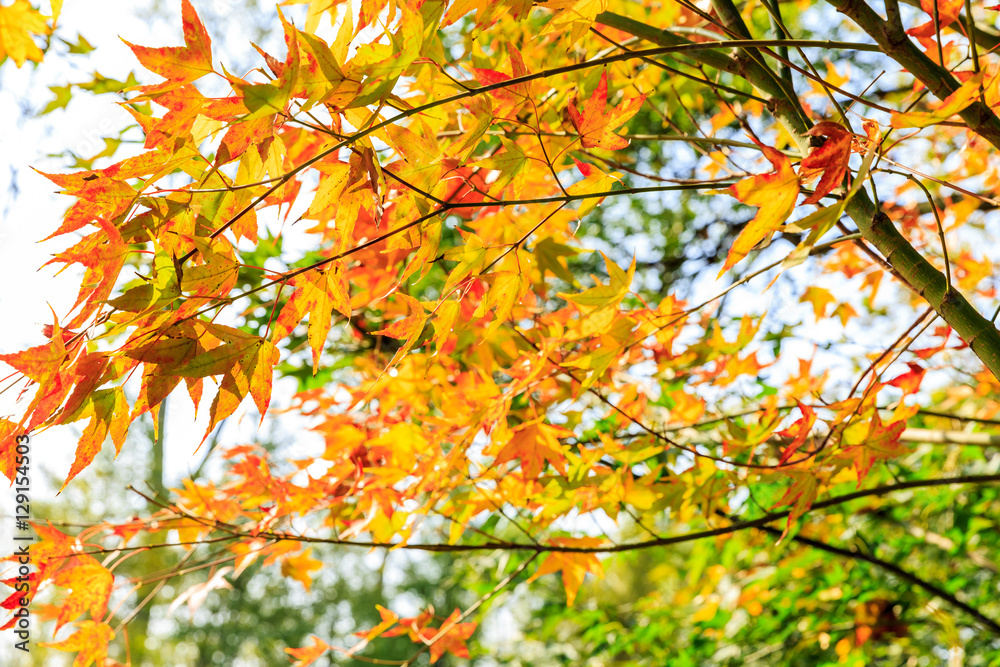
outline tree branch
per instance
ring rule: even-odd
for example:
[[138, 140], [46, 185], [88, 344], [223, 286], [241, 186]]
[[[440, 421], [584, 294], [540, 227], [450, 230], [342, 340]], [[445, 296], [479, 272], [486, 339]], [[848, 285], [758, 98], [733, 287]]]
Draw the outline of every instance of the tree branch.
[[[446, 553], [501, 550], [546, 553], [617, 553], [678, 544], [734, 533], [750, 528], [759, 528], [788, 517], [792, 509], [769, 513], [759, 518], [745, 521], [735, 521], [728, 526], [670, 536], [665, 536], [638, 542], [597, 546], [571, 546], [550, 544], [513, 542], [500, 540], [479, 544], [395, 543], [316, 537], [269, 531], [238, 532], [234, 524], [226, 524], [194, 515], [174, 505], [162, 505], [182, 517], [229, 534], [216, 538], [203, 538], [198, 541], [129, 547], [118, 546], [106, 549], [91, 549], [80, 552], [92, 555], [108, 553], [225, 541], [244, 538], [265, 539], [369, 548], [384, 548]], [[816, 502], [799, 516], [870, 496], [880, 496], [903, 490], [960, 484], [984, 484], [1000, 482], [1000, 474], [991, 474], [905, 481], [857, 491]], [[151, 503], [157, 503], [156, 499], [130, 486], [129, 489]], [[161, 517], [159, 521], [170, 521]]]
[[[829, 4], [851, 19], [877, 43], [885, 54], [902, 66], [942, 100], [958, 89], [961, 85], [949, 71], [925, 55], [908, 37], [900, 24], [883, 20], [867, 3], [860, 0], [826, 0]], [[969, 128], [1000, 149], [1000, 118], [986, 105], [978, 100], [958, 113]]]
[[[901, 579], [918, 587], [946, 601], [951, 605], [964, 611], [994, 633], [1000, 636], [1000, 624], [985, 615], [974, 607], [960, 600], [954, 595], [893, 563], [856, 550], [833, 546], [815, 539], [797, 535], [792, 538], [794, 541], [825, 552], [855, 560], [865, 561], [895, 575]], [[781, 535], [782, 531], [769, 526], [765, 526], [758, 529], [773, 535]]]
[[[902, 235], [862, 188], [850, 201], [846, 210], [866, 240], [878, 249], [903, 280], [918, 294], [957, 332], [995, 377], [1000, 379], [1000, 331], [984, 317], [954, 288], [948, 289], [946, 277], [924, 258]], [[899, 45], [890, 42], [886, 32], [886, 23], [865, 4], [854, 0], [827, 0], [836, 7], [842, 7], [858, 16], [856, 22], [877, 32], [882, 40], [879, 44], [891, 58], [902, 53], [899, 62], [919, 76], [935, 77], [934, 85], [926, 84], [940, 97], [945, 97], [959, 86], [952, 76], [917, 50], [905, 35]], [[764, 72], [761, 66], [751, 61], [739, 72], [753, 85], [778, 99], [767, 107], [791, 131], [803, 152], [808, 144], [804, 136], [811, 126], [797, 98], [786, 98], [773, 72]], [[681, 38], [638, 21], [609, 12], [598, 15], [597, 21], [654, 43], [676, 45]], [[978, 102], [965, 111], [962, 117], [970, 126], [1000, 148], [1000, 119]], [[694, 58], [701, 59], [710, 51], [692, 52]], [[721, 54], [713, 53], [715, 59]]]

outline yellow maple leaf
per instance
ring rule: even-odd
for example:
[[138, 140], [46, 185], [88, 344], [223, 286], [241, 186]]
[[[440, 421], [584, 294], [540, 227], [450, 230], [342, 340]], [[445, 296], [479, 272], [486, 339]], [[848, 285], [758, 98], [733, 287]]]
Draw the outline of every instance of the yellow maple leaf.
[[836, 302], [836, 297], [828, 290], [822, 287], [810, 286], [805, 291], [799, 300], [802, 303], [808, 302], [812, 305], [815, 317], [817, 321], [825, 318], [829, 305]]
[[609, 284], [605, 285], [595, 278], [596, 286], [578, 294], [557, 293], [559, 297], [578, 304], [588, 311], [609, 307], [616, 307], [629, 292], [636, 268], [636, 262], [634, 257], [627, 271], [623, 271], [617, 264], [612, 261], [602, 253], [610, 280]]
[[311, 572], [318, 570], [322, 567], [322, 562], [311, 556], [312, 549], [309, 548], [294, 556], [286, 558], [281, 565], [281, 570], [282, 576], [291, 577], [303, 584], [307, 591], [310, 589], [312, 577]]
[[778, 150], [762, 144], [755, 138], [751, 137], [761, 148], [765, 156], [775, 169], [770, 173], [748, 177], [729, 187], [729, 192], [743, 203], [759, 207], [757, 215], [747, 225], [733, 244], [729, 252], [720, 277], [745, 256], [763, 239], [775, 231], [788, 217], [794, 209], [799, 190], [799, 180], [791, 165], [789, 159]]
[[59, 643], [41, 642], [40, 646], [58, 650], [78, 653], [73, 663], [73, 667], [87, 667], [92, 664], [104, 665], [107, 654], [108, 645], [114, 637], [115, 633], [108, 624], [91, 620], [76, 623], [79, 631]]
[[33, 40], [32, 35], [48, 35], [51, 31], [44, 16], [32, 7], [27, 0], [17, 0], [9, 6], [0, 6], [0, 59], [10, 57], [19, 69], [28, 59], [39, 63], [43, 57], [43, 52]]
[[971, 77], [949, 96], [935, 109], [929, 112], [923, 112], [893, 113], [891, 125], [895, 128], [921, 128], [936, 124], [947, 119], [968, 107], [978, 98], [984, 75], [983, 71]]

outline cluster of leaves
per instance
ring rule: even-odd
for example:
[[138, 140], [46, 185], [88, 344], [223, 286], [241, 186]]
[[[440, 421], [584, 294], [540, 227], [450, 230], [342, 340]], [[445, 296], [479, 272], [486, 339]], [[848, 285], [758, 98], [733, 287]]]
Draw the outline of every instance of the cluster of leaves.
[[[1000, 482], [986, 457], [913, 450], [919, 442], [964, 442], [950, 431], [920, 431], [929, 399], [984, 425], [995, 415], [1000, 333], [979, 311], [993, 294], [990, 259], [967, 239], [998, 180], [1000, 60], [978, 50], [996, 38], [956, 3], [925, 3], [909, 42], [897, 3], [888, 3], [886, 20], [855, 0], [799, 4], [792, 19], [778, 3], [713, 2], [711, 13], [692, 3], [548, 2], [309, 2], [302, 29], [279, 11], [284, 56], [259, 51], [264, 65], [242, 78], [215, 61], [211, 37], [190, 1], [182, 1], [183, 47], [129, 46], [140, 64], [163, 81], [131, 86], [124, 106], [144, 133], [143, 150], [106, 167], [45, 176], [75, 200], [52, 236], [75, 240], [49, 263], [84, 269], [72, 311], [45, 329], [46, 343], [2, 358], [24, 381], [21, 417], [0, 420], [0, 473], [17, 478], [16, 436], [85, 421], [66, 485], [90, 466], [109, 437], [119, 452], [131, 427], [147, 413], [158, 421], [167, 395], [184, 393], [209, 416], [205, 438], [249, 401], [265, 420], [276, 373], [298, 377], [302, 389], [287, 408], [311, 420], [325, 447], [309, 458], [285, 461], [252, 444], [226, 447], [227, 473], [216, 481], [188, 480], [151, 515], [100, 523], [74, 536], [39, 524], [30, 596], [58, 590], [56, 605], [35, 604], [38, 616], [77, 631], [54, 646], [103, 665], [116, 635], [111, 595], [130, 589], [116, 564], [152, 543], [176, 543], [194, 560], [202, 545], [222, 546], [226, 562], [196, 592], [205, 596], [261, 564], [309, 588], [324, 547], [513, 553], [479, 601], [464, 609], [404, 617], [386, 607], [352, 647], [332, 647], [323, 637], [288, 653], [302, 666], [333, 650], [353, 657], [387, 637], [409, 637], [417, 658], [466, 657], [477, 610], [516, 582], [560, 574], [566, 605], [573, 606], [586, 580], [605, 576], [610, 553], [641, 554], [713, 537], [724, 543], [717, 563], [702, 555], [677, 591], [644, 590], [639, 612], [654, 620], [670, 605], [698, 607], [682, 628], [665, 621], [599, 649], [613, 655], [660, 643], [704, 657], [727, 638], [754, 643], [770, 628], [778, 650], [847, 661], [894, 639], [905, 644], [935, 598], [958, 611], [915, 643], [921, 651], [952, 643], [955, 622], [987, 628], [984, 650], [996, 648], [1000, 631], [986, 576], [974, 604], [956, 594], [965, 582], [935, 583], [901, 560], [904, 532], [889, 556], [836, 543], [889, 493]], [[614, 203], [624, 198], [732, 210], [736, 202], [756, 209], [725, 252], [701, 257], [726, 288], [703, 276], [684, 293], [614, 243]], [[856, 381], [832, 381], [819, 360], [781, 350], [785, 338], [809, 339], [809, 328], [747, 307], [728, 317], [720, 304], [756, 277], [785, 278], [804, 264], [831, 281], [799, 291], [818, 322], [863, 323], [865, 333], [915, 318], [895, 341], [867, 339], [872, 356], [844, 354], [836, 371]], [[831, 628], [790, 622], [803, 608], [782, 597], [782, 614], [761, 618], [772, 591], [762, 581], [801, 580], [816, 552], [841, 560], [834, 583], [800, 587], [850, 620], [851, 636], [834, 640]], [[840, 70], [872, 51], [908, 70], [876, 97], [828, 62], [824, 79], [805, 52], [821, 45], [841, 59]], [[793, 38], [796, 20], [842, 12], [871, 39], [823, 42]], [[697, 178], [664, 176], [644, 143], [682, 142]], [[908, 168], [926, 138], [936, 152], [961, 144], [963, 161], [939, 177]], [[942, 372], [959, 361], [968, 366], [974, 388], [954, 382], [932, 399], [919, 391], [929, 368]], [[269, 223], [303, 226], [313, 251], [290, 257]], [[35, 14], [17, 24], [22, 50], [0, 42], [15, 61], [29, 57]], [[633, 532], [625, 542], [585, 528], [587, 517]], [[890, 317], [874, 304], [886, 273], [894, 283]], [[891, 594], [872, 590], [871, 568], [892, 577]], [[982, 526], [949, 540], [971, 554]], [[856, 134], [845, 99], [869, 109]], [[965, 500], [988, 512], [996, 500], [981, 489]], [[766, 245], [778, 234], [796, 242], [778, 257]], [[909, 350], [939, 317], [932, 344]], [[593, 219], [608, 227], [599, 234], [579, 233]], [[762, 156], [763, 173], [739, 165]]]

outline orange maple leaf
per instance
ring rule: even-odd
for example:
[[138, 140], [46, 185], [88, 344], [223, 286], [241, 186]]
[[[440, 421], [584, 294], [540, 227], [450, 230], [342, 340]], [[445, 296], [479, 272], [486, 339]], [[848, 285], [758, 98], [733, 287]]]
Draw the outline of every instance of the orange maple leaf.
[[50, 342], [40, 346], [33, 347], [18, 353], [0, 355], [0, 360], [26, 376], [36, 383], [42, 384], [48, 382], [59, 370], [67, 352], [60, 337], [54, 337]]
[[603, 148], [609, 150], [619, 150], [628, 146], [630, 142], [612, 131], [621, 126], [637, 113], [645, 99], [645, 95], [623, 101], [618, 107], [607, 112], [607, 73], [603, 71], [599, 84], [581, 110], [570, 104], [566, 109], [574, 126], [581, 136], [583, 148]]
[[[584, 580], [585, 576], [588, 572], [598, 577], [603, 576], [603, 566], [595, 553], [582, 552], [550, 552], [538, 569], [526, 582], [530, 582], [546, 574], [561, 572], [563, 583], [567, 598], [567, 605], [572, 606], [578, 591]], [[573, 538], [564, 537], [549, 539], [550, 544], [565, 547], [594, 547], [602, 545], [604, 541], [598, 538]]]
[[285, 558], [282, 562], [281, 567], [282, 576], [291, 577], [302, 583], [307, 591], [311, 588], [312, 577], [311, 573], [322, 568], [322, 562], [311, 556], [312, 548], [307, 548], [297, 555]]
[[307, 667], [330, 649], [330, 645], [319, 637], [312, 635], [312, 645], [299, 648], [286, 648], [285, 651], [297, 660], [292, 667]]
[[556, 470], [564, 471], [567, 462], [557, 437], [567, 437], [570, 433], [558, 427], [548, 424], [533, 422], [519, 426], [497, 455], [493, 465], [499, 466], [513, 459], [520, 459], [522, 472], [526, 478], [535, 479], [541, 474], [547, 463], [551, 463]]
[[[163, 77], [173, 84], [193, 81], [213, 71], [211, 49], [211, 40], [204, 25], [201, 21], [189, 0], [182, 0], [182, 15], [185, 46], [154, 48], [135, 45], [123, 40], [131, 49], [141, 64], [147, 69]], [[158, 84], [154, 89], [161, 92], [166, 89], [163, 84]]]
[[816, 204], [826, 195], [843, 182], [848, 166], [853, 138], [852, 134], [838, 123], [824, 121], [817, 124], [807, 132], [808, 135], [828, 137], [826, 142], [821, 146], [812, 150], [807, 157], [802, 160], [799, 171], [800, 178], [805, 181], [811, 179], [822, 172], [822, 176], [813, 193], [804, 200], [803, 204]]
[[118, 451], [123, 443], [126, 426], [129, 422], [128, 407], [123, 390], [119, 387], [112, 389], [104, 389], [93, 393], [90, 398], [90, 403], [84, 410], [79, 418], [90, 416], [90, 421], [78, 441], [75, 457], [61, 491], [65, 488], [72, 479], [91, 463], [102, 448], [107, 435], [111, 433]]
[[313, 271], [298, 277], [293, 282], [295, 290], [277, 318], [271, 342], [276, 343], [288, 336], [308, 312], [309, 320], [307, 337], [313, 354], [313, 374], [318, 371], [321, 354], [330, 330], [333, 311], [337, 311], [347, 318], [351, 313], [349, 287], [343, 266], [339, 266], [334, 270]]
[[985, 72], [980, 72], [967, 79], [959, 88], [945, 98], [932, 112], [921, 112], [915, 111], [903, 113], [893, 112], [891, 124], [893, 128], [918, 128], [927, 127], [943, 121], [960, 112], [975, 102], [979, 95]]
[[461, 617], [460, 609], [455, 609], [444, 622], [441, 627], [447, 629], [443, 635], [435, 634], [430, 649], [430, 663], [435, 663], [446, 653], [450, 653], [460, 658], [469, 658], [469, 653], [466, 642], [471, 636], [477, 626], [476, 622], [458, 622]]
[[75, 619], [85, 611], [89, 611], [93, 620], [98, 621], [105, 615], [114, 580], [113, 574], [93, 557], [81, 556], [73, 560], [74, 564], [57, 572], [52, 579], [53, 584], [70, 590], [61, 604], [56, 626], [56, 632], [64, 624]]
[[872, 418], [867, 436], [861, 443], [853, 447], [849, 448], [848, 452], [853, 456], [859, 483], [865, 478], [874, 462], [893, 458], [907, 452], [908, 448], [900, 441], [900, 437], [907, 424], [902, 419], [884, 426], [876, 410]]
[[420, 302], [409, 296], [401, 293], [397, 295], [408, 305], [411, 314], [382, 328], [370, 333], [374, 335], [380, 335], [404, 341], [402, 345], [396, 352], [389, 365], [392, 366], [407, 354], [420, 337], [424, 329], [428, 316]]
[[729, 188], [731, 194], [743, 203], [760, 207], [756, 216], [743, 230], [733, 244], [727, 256], [723, 269], [719, 273], [720, 277], [745, 256], [763, 239], [773, 233], [788, 217], [794, 209], [799, 191], [799, 179], [794, 171], [788, 158], [779, 151], [758, 141], [754, 136], [750, 138], [761, 148], [765, 156], [775, 169], [770, 173], [752, 176], [738, 182]]
[[778, 541], [781, 542], [798, 519], [810, 509], [817, 496], [818, 488], [818, 480], [812, 471], [792, 468], [786, 468], [784, 473], [791, 477], [794, 481], [783, 496], [773, 507], [791, 504], [785, 528]]
[[108, 624], [95, 621], [84, 621], [77, 624], [78, 631], [65, 640], [57, 643], [44, 642], [39, 644], [40, 646], [68, 652], [75, 651], [79, 652], [73, 663], [73, 667], [87, 667], [93, 663], [104, 666], [107, 655], [108, 645], [116, 634]]
[[366, 631], [354, 632], [355, 636], [361, 637], [366, 643], [386, 632], [390, 628], [399, 622], [399, 616], [390, 610], [380, 605], [375, 606], [380, 615], [381, 621], [378, 625]]
[[809, 286], [803, 293], [799, 300], [800, 303], [810, 303], [813, 308], [815, 317], [818, 322], [826, 317], [828, 308], [831, 304], [836, 302], [836, 297], [828, 290], [824, 288], [815, 286]]

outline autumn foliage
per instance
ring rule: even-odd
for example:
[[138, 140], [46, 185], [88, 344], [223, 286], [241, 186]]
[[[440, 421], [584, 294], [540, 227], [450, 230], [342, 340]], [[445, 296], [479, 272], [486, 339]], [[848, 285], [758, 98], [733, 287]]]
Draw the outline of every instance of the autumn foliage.
[[[145, 516], [112, 519], [79, 532], [38, 522], [32, 589], [37, 617], [54, 622], [52, 648], [77, 653], [76, 664], [110, 664], [138, 586], [116, 570], [132, 551], [168, 543], [219, 547], [207, 587], [218, 589], [261, 562], [307, 591], [329, 548], [508, 553], [491, 589], [471, 608], [402, 615], [380, 606], [382, 622], [343, 647], [321, 637], [287, 651], [297, 666], [329, 656], [366, 656], [384, 637], [410, 637], [417, 659], [467, 658], [482, 607], [507, 588], [560, 579], [569, 607], [620, 557], [705, 540], [723, 550], [739, 534], [751, 559], [681, 572], [677, 590], [642, 599], [646, 613], [681, 606], [704, 641], [722, 642], [725, 612], [763, 625], [771, 588], [753, 583], [766, 561], [787, 581], [811, 552], [906, 588], [906, 607], [874, 588], [841, 609], [849, 634], [819, 620], [795, 648], [846, 663], [894, 642], [914, 656], [948, 623], [974, 629], [1000, 653], [997, 597], [963, 592], [963, 579], [933, 581], [903, 541], [889, 555], [851, 543], [859, 522], [888, 513], [886, 497], [981, 499], [977, 513], [997, 512], [995, 441], [976, 440], [999, 414], [1000, 334], [990, 318], [996, 298], [988, 215], [1000, 184], [1000, 63], [992, 9], [958, 1], [875, 8], [857, 0], [733, 2], [378, 0], [281, 2], [275, 20], [285, 45], [245, 75], [228, 70], [193, 2], [180, 2], [182, 45], [156, 48], [126, 42], [141, 69], [120, 102], [144, 135], [142, 148], [105, 166], [42, 175], [71, 199], [64, 218], [44, 228], [67, 245], [49, 264], [83, 270], [72, 312], [56, 313], [35, 347], [1, 355], [19, 384], [21, 412], [0, 420], [0, 473], [16, 478], [15, 436], [74, 426], [81, 434], [64, 487], [84, 475], [109, 440], [117, 454], [143, 419], [159, 420], [166, 397], [188, 398], [208, 420], [205, 440], [227, 419], [250, 411], [253, 421], [305, 417], [326, 444], [307, 459], [286, 460], [255, 444], [224, 442], [225, 476], [184, 481]], [[689, 246], [680, 275], [650, 256], [656, 226], [624, 232], [629, 200], [712, 219], [725, 228], [723, 252], [690, 259], [712, 231], [673, 228]], [[22, 0], [0, 9], [0, 52], [17, 66], [42, 59], [41, 40], [57, 23]], [[273, 378], [297, 377], [300, 391], [272, 410]], [[957, 558], [980, 542], [969, 527], [948, 533]], [[299, 255], [281, 251], [281, 234], [299, 234], [313, 249]], [[739, 591], [726, 602], [716, 591], [724, 578]]]

